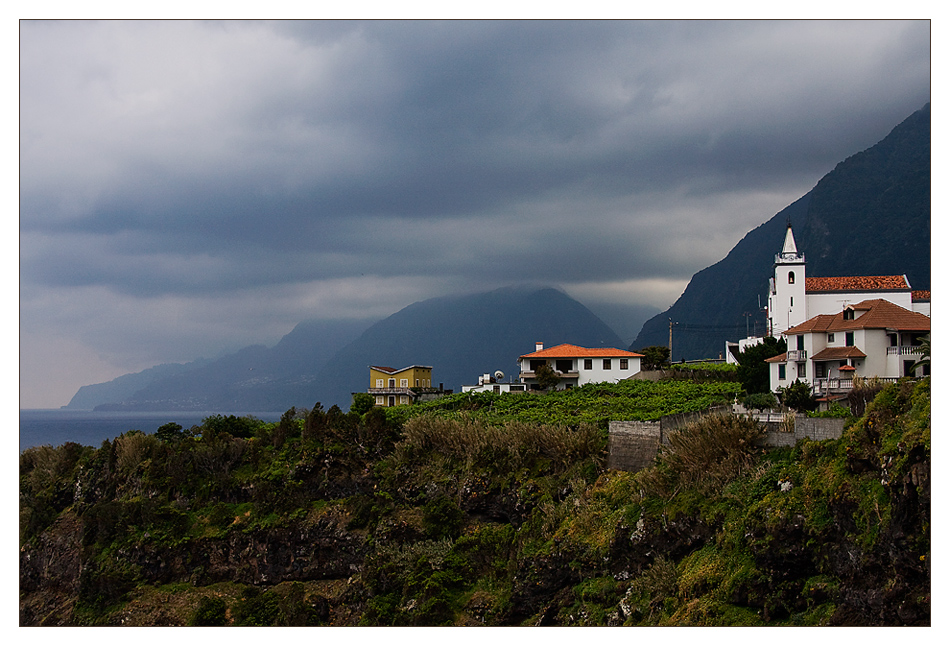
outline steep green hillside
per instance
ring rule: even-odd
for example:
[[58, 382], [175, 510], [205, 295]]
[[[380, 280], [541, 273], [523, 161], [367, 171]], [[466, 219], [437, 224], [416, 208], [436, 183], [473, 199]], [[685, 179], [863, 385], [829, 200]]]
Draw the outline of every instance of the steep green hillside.
[[[418, 409], [399, 425], [381, 409], [343, 414], [339, 409], [289, 412], [276, 425], [245, 418], [216, 416], [189, 430], [166, 424], [153, 435], [130, 432], [95, 449], [74, 444], [27, 449], [20, 460], [20, 619], [21, 625], [618, 625], [930, 625], [930, 383], [926, 380], [888, 385], [839, 441], [801, 442], [794, 448], [763, 450], [754, 441], [763, 431], [752, 421], [731, 417], [710, 417], [675, 434], [654, 467], [634, 474], [604, 470], [605, 430], [563, 404], [636, 411], [637, 394], [607, 387], [598, 392], [506, 396], [467, 411]], [[555, 420], [577, 414], [569, 425], [517, 420], [530, 399]], [[651, 384], [673, 402], [682, 382]], [[640, 409], [645, 417], [658, 413], [652, 402]], [[498, 410], [512, 403], [510, 419]]]
[[807, 194], [746, 235], [723, 260], [695, 274], [681, 297], [667, 310], [646, 322], [630, 349], [667, 344], [670, 318], [679, 324], [674, 328], [673, 359], [717, 358], [724, 350], [724, 342], [746, 336], [746, 312], [754, 316], [747, 323], [760, 334], [765, 330], [763, 307], [775, 253], [781, 250], [787, 221], [794, 227], [798, 249], [805, 254], [808, 276], [890, 275], [906, 274], [914, 290], [930, 290], [930, 227], [930, 104], [906, 119], [878, 144], [839, 163]]

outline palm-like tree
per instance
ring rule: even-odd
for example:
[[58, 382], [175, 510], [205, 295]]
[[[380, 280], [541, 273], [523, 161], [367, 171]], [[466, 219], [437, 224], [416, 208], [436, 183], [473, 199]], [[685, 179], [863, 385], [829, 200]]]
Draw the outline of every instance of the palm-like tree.
[[916, 353], [921, 354], [921, 358], [912, 365], [911, 370], [915, 370], [921, 366], [930, 364], [931, 352], [931, 337], [929, 333], [920, 338], [921, 344], [917, 348]]

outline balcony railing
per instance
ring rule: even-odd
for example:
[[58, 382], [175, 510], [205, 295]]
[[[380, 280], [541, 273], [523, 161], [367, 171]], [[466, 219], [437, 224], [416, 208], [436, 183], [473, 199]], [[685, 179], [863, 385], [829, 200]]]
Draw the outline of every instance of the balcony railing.
[[887, 354], [892, 355], [921, 355], [922, 348], [921, 346], [905, 345], [900, 346], [893, 346], [887, 347]]
[[807, 358], [807, 350], [787, 350], [787, 361], [805, 361]]
[[[822, 378], [813, 380], [813, 392], [818, 393], [831, 391], [850, 390], [853, 388], [853, 378], [849, 377], [847, 378]], [[895, 377], [867, 377], [867, 381], [876, 381], [880, 383], [896, 383], [899, 379]]]

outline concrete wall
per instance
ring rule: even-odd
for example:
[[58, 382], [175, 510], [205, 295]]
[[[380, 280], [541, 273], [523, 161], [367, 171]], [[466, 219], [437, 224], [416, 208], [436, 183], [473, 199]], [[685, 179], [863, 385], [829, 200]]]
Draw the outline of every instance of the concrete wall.
[[[610, 421], [609, 425], [607, 469], [635, 472], [651, 466], [662, 444], [666, 443], [668, 434], [705, 415], [727, 413], [729, 406], [702, 412], [668, 416], [658, 421]], [[816, 441], [841, 438], [845, 420], [838, 418], [813, 418], [795, 415], [794, 431], [789, 432], [786, 425], [779, 421], [766, 423], [766, 435], [759, 441], [759, 445], [772, 447], [793, 446], [800, 440], [806, 438]]]
[[795, 415], [794, 419], [795, 423], [793, 432], [783, 431], [783, 423], [775, 422], [766, 424], [767, 431], [765, 436], [759, 441], [759, 445], [772, 447], [793, 446], [800, 440], [806, 438], [816, 441], [831, 439], [839, 439], [843, 431], [845, 420], [840, 418], [810, 418], [806, 416]]
[[609, 425], [607, 469], [611, 469], [635, 472], [646, 468], [652, 464], [659, 450], [661, 442], [661, 434], [660, 421], [611, 421]]

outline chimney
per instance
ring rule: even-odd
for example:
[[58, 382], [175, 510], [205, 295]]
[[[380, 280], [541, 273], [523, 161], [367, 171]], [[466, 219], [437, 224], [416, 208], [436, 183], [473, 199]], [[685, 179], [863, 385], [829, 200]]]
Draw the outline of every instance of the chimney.
[[539, 351], [543, 350], [543, 342], [536, 342], [536, 352]]

